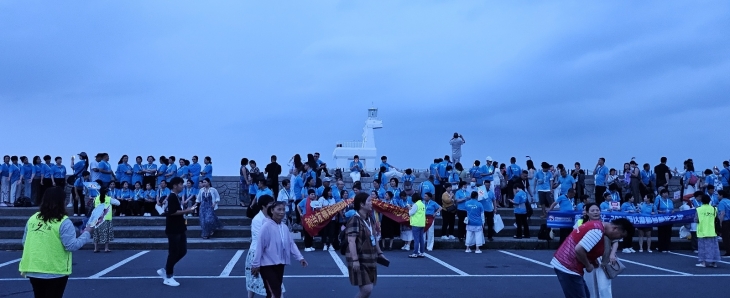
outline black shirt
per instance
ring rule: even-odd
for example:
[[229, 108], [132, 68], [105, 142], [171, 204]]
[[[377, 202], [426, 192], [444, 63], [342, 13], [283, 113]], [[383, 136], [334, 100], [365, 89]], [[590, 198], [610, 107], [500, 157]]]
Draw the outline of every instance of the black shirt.
[[181, 204], [180, 200], [175, 193], [171, 193], [168, 197], [167, 202], [168, 202], [167, 207], [165, 214], [167, 214], [166, 219], [166, 226], [165, 233], [170, 234], [183, 233], [187, 230], [184, 215], [168, 215], [173, 214], [180, 210], [183, 210]]
[[265, 171], [268, 175], [268, 180], [278, 180], [278, 178], [281, 174], [282, 173], [282, 169], [280, 165], [276, 162], [272, 162], [266, 166]]
[[665, 178], [665, 174], [669, 173], [669, 177], [671, 178], [671, 173], [669, 167], [665, 164], [660, 164], [656, 166], [655, 166], [654, 170], [656, 177], [657, 187], [659, 187], [664, 186], [667, 182]]

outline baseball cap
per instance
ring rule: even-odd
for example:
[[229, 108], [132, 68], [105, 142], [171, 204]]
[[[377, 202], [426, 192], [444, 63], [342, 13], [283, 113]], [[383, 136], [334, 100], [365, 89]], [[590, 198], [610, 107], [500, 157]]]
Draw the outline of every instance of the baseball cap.
[[330, 182], [331, 180], [331, 178], [329, 177], [325, 177], [323, 180], [323, 182]]
[[486, 159], [488, 161], [492, 161], [492, 160], [491, 156], [487, 156]]
[[81, 152], [77, 155], [84, 157], [88, 157], [87, 153], [85, 152]]

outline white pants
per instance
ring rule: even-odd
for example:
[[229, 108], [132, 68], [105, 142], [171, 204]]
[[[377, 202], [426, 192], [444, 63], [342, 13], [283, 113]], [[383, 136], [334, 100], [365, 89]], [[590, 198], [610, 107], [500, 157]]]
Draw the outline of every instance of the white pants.
[[588, 288], [590, 293], [590, 297], [603, 298], [612, 298], [612, 291], [611, 280], [607, 278], [604, 271], [600, 267], [596, 267], [591, 273], [585, 272], [584, 279]]
[[434, 244], [434, 228], [435, 224], [432, 224], [428, 230], [424, 233], [425, 243], [426, 241], [426, 247], [428, 251], [433, 250]]
[[353, 181], [353, 183], [361, 180], [361, 176], [360, 172], [350, 172], [350, 176]]
[[403, 175], [403, 173], [399, 172], [394, 169], [391, 168], [390, 170], [385, 173], [385, 177], [389, 180], [385, 182], [387, 183], [393, 177], [400, 179], [398, 180], [400, 181]]
[[3, 202], [9, 202], [10, 194], [10, 182], [9, 177], [2, 177], [2, 183], [0, 187], [0, 201]]
[[17, 198], [19, 197], [20, 193], [20, 180], [18, 180], [10, 186], [10, 198], [9, 202], [12, 204], [14, 204]]

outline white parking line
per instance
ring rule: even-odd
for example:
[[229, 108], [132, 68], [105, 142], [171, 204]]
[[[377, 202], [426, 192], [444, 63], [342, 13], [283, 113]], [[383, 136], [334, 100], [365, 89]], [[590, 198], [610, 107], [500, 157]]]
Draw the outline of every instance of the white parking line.
[[5, 262], [5, 263], [0, 264], [0, 267], [2, 267], [13, 264], [20, 261], [22, 259], [18, 258], [20, 259], [17, 259]]
[[426, 257], [432, 260], [449, 269], [453, 271], [461, 276], [468, 276], [470, 275], [449, 264], [437, 258], [432, 256], [429, 254], [424, 254]]
[[[378, 275], [379, 278], [555, 278], [555, 274], [507, 274], [503, 275], [495, 274], [490, 275]], [[730, 277], [730, 274], [692, 274], [688, 275], [678, 274], [666, 274], [628, 275], [620, 275], [626, 277], [637, 277], [652, 278], [657, 277], [661, 278], [670, 277], [682, 277], [680, 278], [695, 277], [703, 278], [712, 277]], [[97, 278], [85, 277], [70, 277], [69, 280], [130, 280], [153, 279], [159, 279], [159, 276], [130, 276], [116, 277], [113, 276], [109, 277], [101, 277]], [[246, 276], [175, 276], [176, 279], [244, 279]], [[346, 278], [346, 276], [340, 275], [285, 275], [284, 278]], [[27, 282], [27, 278], [0, 278], [0, 282], [24, 281]]]
[[518, 258], [537, 264], [542, 266], [547, 267], [552, 269], [553, 267], [552, 265], [542, 262], [529, 258], [502, 250], [498, 250], [499, 252]]
[[677, 274], [684, 276], [691, 276], [692, 274], [687, 273], [668, 269], [660, 267], [650, 265], [637, 262], [628, 260], [623, 258], [619, 259], [624, 262], [641, 266], [654, 269]]
[[329, 251], [330, 256], [331, 256], [336, 264], [340, 270], [343, 276], [349, 276], [349, 273], [347, 268], [340, 257], [338, 256], [336, 251]]
[[121, 266], [133, 260], [138, 257], [143, 255], [149, 252], [150, 251], [142, 251], [115, 264], [89, 277], [89, 279], [97, 279], [108, 273]]
[[224, 269], [220, 275], [220, 277], [224, 277], [229, 276], [231, 272], [239, 260], [242, 255], [244, 251], [245, 250], [238, 250], [231, 259]]
[[[695, 256], [684, 254], [672, 252], [668, 252], [671, 254], [679, 256], [687, 257], [697, 259], [697, 256]], [[720, 263], [726, 264], [730, 264], [730, 262], [722, 261], [717, 261]]]

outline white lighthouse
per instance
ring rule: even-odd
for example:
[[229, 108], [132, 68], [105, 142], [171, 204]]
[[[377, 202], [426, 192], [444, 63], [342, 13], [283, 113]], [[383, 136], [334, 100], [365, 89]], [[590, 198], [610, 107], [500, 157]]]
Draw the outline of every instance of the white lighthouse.
[[355, 155], [358, 155], [366, 170], [373, 170], [379, 163], [379, 155], [378, 157], [375, 141], [374, 130], [382, 128], [382, 120], [377, 118], [378, 109], [373, 107], [368, 109], [368, 117], [363, 128], [362, 141], [353, 141], [339, 142], [336, 147], [333, 154], [337, 168], [343, 168], [347, 171], [349, 171], [349, 165]]

